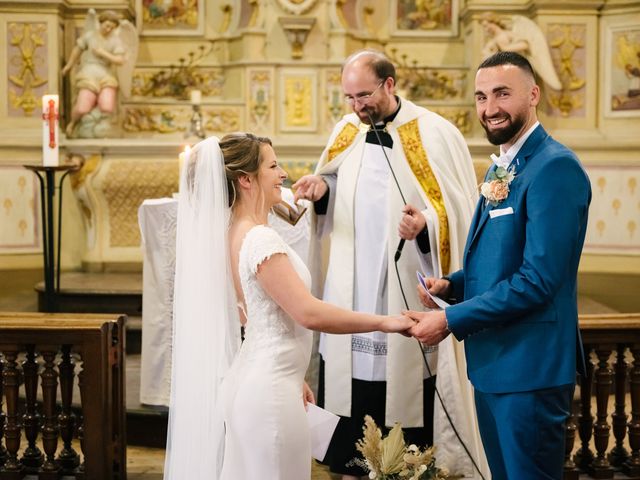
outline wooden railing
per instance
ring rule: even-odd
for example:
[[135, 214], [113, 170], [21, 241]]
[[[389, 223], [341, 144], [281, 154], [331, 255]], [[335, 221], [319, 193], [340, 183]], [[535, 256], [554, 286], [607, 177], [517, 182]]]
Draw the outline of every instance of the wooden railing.
[[[0, 455], [0, 480], [18, 480], [27, 475], [36, 475], [39, 480], [58, 480], [64, 475], [74, 477], [79, 480], [126, 480], [125, 373], [125, 317], [108, 315], [0, 313]], [[79, 387], [79, 401], [80, 415], [74, 413], [77, 409], [72, 407], [73, 392], [76, 379]], [[80, 454], [73, 449], [72, 441], [76, 434], [80, 441]], [[59, 440], [62, 448], [57, 453]], [[38, 399], [39, 386], [42, 399]]]
[[[640, 478], [640, 314], [580, 315], [580, 328], [587, 357], [587, 377], [580, 379], [578, 388], [579, 402], [567, 424], [567, 435], [565, 455], [565, 480], [572, 480], [586, 474], [588, 478], [606, 479], [611, 478]], [[592, 412], [592, 399], [595, 395], [595, 418]], [[608, 414], [611, 400], [613, 404], [613, 414]]]

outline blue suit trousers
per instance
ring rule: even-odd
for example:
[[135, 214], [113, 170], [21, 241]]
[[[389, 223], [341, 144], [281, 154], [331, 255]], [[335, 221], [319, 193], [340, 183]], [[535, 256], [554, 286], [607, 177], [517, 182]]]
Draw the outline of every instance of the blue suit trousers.
[[538, 480], [547, 479], [562, 480], [565, 448], [565, 424], [569, 415], [575, 384], [525, 392], [505, 393], [498, 394], [475, 391], [475, 400], [480, 432], [493, 480]]

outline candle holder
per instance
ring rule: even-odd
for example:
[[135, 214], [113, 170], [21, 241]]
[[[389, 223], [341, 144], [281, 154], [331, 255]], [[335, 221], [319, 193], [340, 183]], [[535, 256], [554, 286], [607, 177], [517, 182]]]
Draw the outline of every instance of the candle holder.
[[[61, 247], [62, 217], [62, 186], [65, 179], [68, 174], [79, 169], [81, 165], [77, 164], [65, 164], [60, 166], [23, 165], [23, 167], [34, 172], [37, 176], [40, 183], [41, 211], [43, 239], [44, 279], [44, 303], [39, 305], [39, 310], [46, 312], [57, 312], [57, 295], [60, 289], [60, 257]], [[55, 180], [55, 172], [64, 172], [59, 181], [57, 188], [59, 190], [57, 228], [57, 255], [54, 256], [55, 237], [54, 200], [56, 187]]]
[[206, 134], [204, 130], [203, 124], [203, 120], [201, 112], [200, 105], [194, 104], [192, 106], [193, 112], [190, 121], [189, 129], [185, 134], [185, 138], [196, 137], [202, 139], [206, 139]]

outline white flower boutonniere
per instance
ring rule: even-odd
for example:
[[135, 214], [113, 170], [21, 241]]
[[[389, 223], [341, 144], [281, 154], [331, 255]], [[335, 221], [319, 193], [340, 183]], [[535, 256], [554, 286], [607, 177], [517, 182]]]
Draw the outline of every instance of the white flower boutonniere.
[[496, 168], [489, 176], [488, 181], [484, 182], [480, 185], [480, 193], [485, 199], [485, 204], [490, 204], [494, 206], [503, 201], [508, 197], [510, 184], [515, 179], [515, 167], [513, 166], [508, 169], [501, 167]]

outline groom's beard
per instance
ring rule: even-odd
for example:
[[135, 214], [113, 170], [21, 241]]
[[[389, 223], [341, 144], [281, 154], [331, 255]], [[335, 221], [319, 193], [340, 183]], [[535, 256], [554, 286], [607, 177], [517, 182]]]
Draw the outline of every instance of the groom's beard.
[[489, 130], [486, 117], [481, 123], [486, 133], [487, 139], [494, 145], [501, 145], [506, 143], [510, 140], [522, 129], [525, 124], [525, 119], [523, 115], [519, 115], [514, 118], [508, 116], [507, 125], [499, 129]]

